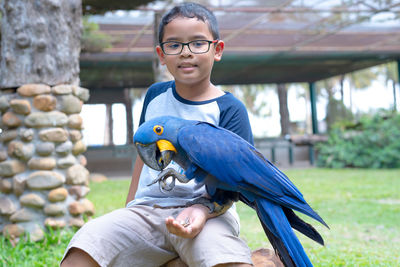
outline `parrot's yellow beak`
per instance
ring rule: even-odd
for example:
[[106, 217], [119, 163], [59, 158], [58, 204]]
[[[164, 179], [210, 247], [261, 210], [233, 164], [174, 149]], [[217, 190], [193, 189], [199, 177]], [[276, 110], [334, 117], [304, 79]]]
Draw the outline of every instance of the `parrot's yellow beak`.
[[161, 171], [170, 163], [173, 157], [177, 152], [176, 148], [174, 147], [172, 143], [166, 140], [160, 140], [155, 143], [147, 144], [142, 144], [138, 142], [135, 143], [138, 153], [141, 158], [146, 165], [155, 170]]
[[156, 154], [156, 158], [157, 164], [162, 170], [170, 163], [173, 157], [177, 152], [176, 148], [174, 147], [172, 143], [166, 140], [163, 139], [156, 142], [156, 143], [159, 153]]
[[177, 153], [177, 151], [175, 147], [174, 147], [172, 143], [166, 140], [163, 139], [156, 142], [158, 148], [160, 152], [168, 151], [172, 151], [176, 153]]

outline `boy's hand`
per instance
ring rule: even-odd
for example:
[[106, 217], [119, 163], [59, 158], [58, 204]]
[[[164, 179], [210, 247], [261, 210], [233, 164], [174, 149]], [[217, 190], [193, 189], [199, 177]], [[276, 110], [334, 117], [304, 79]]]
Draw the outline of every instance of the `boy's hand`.
[[209, 209], [201, 204], [196, 204], [186, 208], [178, 215], [176, 219], [170, 216], [166, 220], [166, 226], [170, 233], [174, 234], [181, 237], [188, 238], [194, 238], [197, 234], [201, 232], [208, 218], [215, 217], [209, 213]]

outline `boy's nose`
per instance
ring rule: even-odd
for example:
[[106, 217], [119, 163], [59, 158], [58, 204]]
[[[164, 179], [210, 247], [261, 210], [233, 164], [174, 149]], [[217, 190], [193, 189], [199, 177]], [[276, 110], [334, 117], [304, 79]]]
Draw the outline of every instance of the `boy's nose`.
[[189, 44], [185, 44], [184, 46], [183, 44], [183, 48], [181, 54], [181, 55], [186, 56], [191, 55], [192, 53], [189, 48]]

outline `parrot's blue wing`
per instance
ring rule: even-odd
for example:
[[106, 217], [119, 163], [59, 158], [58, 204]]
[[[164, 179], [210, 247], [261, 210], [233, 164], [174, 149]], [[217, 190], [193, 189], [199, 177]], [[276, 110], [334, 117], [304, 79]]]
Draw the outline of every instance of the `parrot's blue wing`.
[[300, 192], [288, 178], [251, 145], [243, 139], [231, 132], [207, 123], [200, 122], [194, 125], [186, 126], [179, 131], [177, 139], [179, 144], [186, 153], [192, 165], [192, 171], [197, 168], [203, 173], [209, 173], [217, 179], [205, 185], [214, 187], [211, 191], [216, 193], [216, 189], [239, 192], [241, 200], [256, 210], [265, 232], [273, 246], [278, 252], [285, 266], [312, 266], [301, 244], [294, 233], [292, 227], [319, 243], [323, 244], [322, 238], [313, 227], [297, 217], [291, 209], [299, 211], [319, 221], [327, 226], [320, 216], [307, 204]]
[[326, 225], [320, 216], [307, 204], [299, 190], [296, 187], [287, 177], [251, 145], [243, 139], [230, 131], [215, 126], [207, 123], [198, 123], [196, 125], [185, 127], [178, 132], [178, 142], [186, 152], [193, 163], [214, 176], [226, 185], [220, 184], [221, 187], [225, 186], [224, 190], [240, 191], [251, 203], [255, 196], [260, 196], [278, 204], [304, 213]]

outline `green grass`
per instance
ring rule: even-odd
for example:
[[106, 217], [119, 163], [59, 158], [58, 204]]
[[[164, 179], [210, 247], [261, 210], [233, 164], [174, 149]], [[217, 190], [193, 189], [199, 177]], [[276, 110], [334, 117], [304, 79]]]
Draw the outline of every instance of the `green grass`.
[[[290, 170], [285, 172], [301, 191], [308, 202], [324, 219], [330, 227], [330, 230], [310, 219], [302, 216], [306, 221], [312, 223], [323, 236], [326, 244], [324, 248], [303, 236], [298, 235], [308, 255], [315, 266], [400, 266], [400, 170], [355, 170], [307, 169], [305, 170]], [[52, 234], [46, 234], [44, 241], [35, 243], [25, 241], [21, 241], [13, 247], [8, 240], [0, 236], [0, 266], [56, 266], [61, 258], [65, 248], [73, 234], [73, 231], [57, 231]], [[91, 185], [91, 193], [87, 196], [96, 205], [96, 217], [124, 205], [129, 183], [125, 180], [110, 180], [105, 182]], [[239, 202], [238, 209], [241, 220], [241, 237], [246, 240], [251, 248], [270, 247], [254, 211]]]
[[[400, 170], [346, 170], [312, 169], [308, 170], [293, 170], [285, 172], [302, 192], [305, 198], [309, 203], [323, 218], [330, 227], [330, 230], [311, 219], [301, 216], [308, 222], [312, 223], [322, 235], [325, 241], [325, 247], [321, 246], [305, 237], [298, 235], [308, 255], [315, 266], [400, 266]], [[264, 236], [262, 229], [259, 225], [256, 215], [244, 205], [240, 204], [238, 208], [242, 223], [241, 234], [252, 249], [269, 246], [268, 240]]]
[[[29, 267], [33, 266], [37, 267], [46, 266], [57, 266], [63, 255], [65, 249], [74, 233], [72, 229], [68, 230], [47, 232], [43, 241], [39, 242], [33, 242], [22, 240], [13, 247], [12, 244], [1, 235], [0, 236], [0, 267]], [[110, 211], [124, 206], [130, 181], [126, 180], [109, 180], [102, 183], [93, 183], [90, 185], [91, 191], [87, 197], [90, 200], [95, 204], [96, 211], [95, 218]]]

